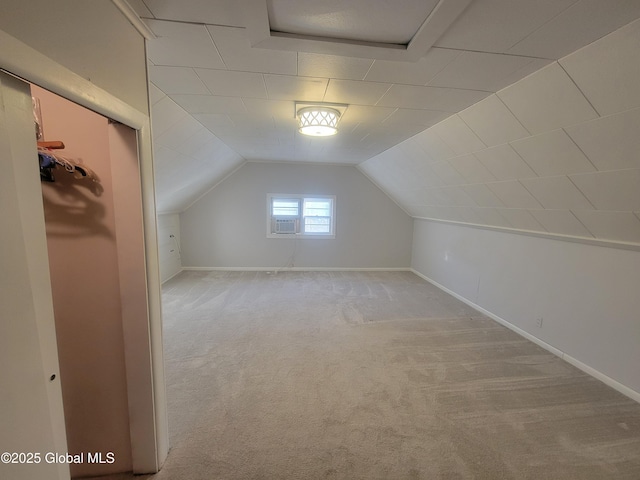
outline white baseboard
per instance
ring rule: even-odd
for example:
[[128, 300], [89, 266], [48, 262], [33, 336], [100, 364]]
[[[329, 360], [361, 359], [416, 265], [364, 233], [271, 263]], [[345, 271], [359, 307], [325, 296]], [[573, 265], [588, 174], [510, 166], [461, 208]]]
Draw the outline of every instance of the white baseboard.
[[498, 316], [433, 280], [414, 269], [412, 267], [410, 271], [440, 289], [453, 296], [467, 305], [492, 319], [564, 360], [574, 366], [635, 401], [640, 403], [640, 393], [615, 380], [610, 377], [572, 357], [561, 350], [549, 344]]
[[408, 267], [376, 268], [364, 268], [324, 267], [241, 267], [183, 267], [182, 270], [191, 271], [253, 271], [276, 272], [294, 271], [298, 272], [303, 271], [320, 271], [373, 271], [387, 271], [391, 272], [398, 271], [412, 271], [412, 269]]

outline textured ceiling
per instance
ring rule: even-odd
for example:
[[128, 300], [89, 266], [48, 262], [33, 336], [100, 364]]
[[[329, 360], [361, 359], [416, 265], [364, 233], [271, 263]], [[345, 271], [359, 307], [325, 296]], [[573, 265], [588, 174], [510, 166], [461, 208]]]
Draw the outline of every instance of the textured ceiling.
[[[180, 211], [244, 161], [262, 161], [361, 164], [442, 121], [455, 122], [462, 117], [447, 118], [474, 105], [515, 82], [640, 17], [640, 1], [544, 0], [533, 2], [525, 0], [448, 0], [439, 2], [428, 29], [439, 33], [437, 38], [416, 37], [408, 48], [424, 48], [424, 53], [416, 61], [388, 60], [396, 52], [332, 41], [319, 47], [306, 39], [283, 44], [265, 43], [269, 48], [252, 48], [257, 23], [269, 23], [269, 11], [298, 2], [253, 0], [129, 0], [134, 8], [158, 37], [148, 41], [149, 74], [152, 85], [152, 120], [156, 147], [159, 211]], [[381, 19], [372, 12], [390, 4], [382, 0], [359, 0], [351, 2], [330, 2], [334, 11], [310, 13], [300, 8], [287, 11], [285, 26], [296, 25], [302, 34], [336, 36], [336, 24], [343, 28], [357, 17], [357, 37], [365, 42], [383, 40], [400, 41], [421, 22], [415, 21], [429, 12], [435, 2], [397, 1], [383, 32], [376, 25]], [[294, 116], [294, 101], [343, 103], [349, 105], [335, 137], [316, 139], [299, 135]]]

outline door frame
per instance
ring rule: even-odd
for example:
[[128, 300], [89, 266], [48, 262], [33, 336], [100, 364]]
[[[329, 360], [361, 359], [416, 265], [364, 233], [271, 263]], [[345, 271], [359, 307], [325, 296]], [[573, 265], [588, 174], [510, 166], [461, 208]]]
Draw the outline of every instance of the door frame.
[[[150, 117], [22, 42], [0, 29], [0, 68], [26, 81], [37, 85], [78, 104], [130, 127], [137, 131], [139, 163], [141, 182], [148, 312], [147, 339], [125, 338], [125, 357], [127, 365], [136, 365], [138, 361], [151, 366], [148, 370], [135, 369], [135, 373], [127, 371], [127, 383], [129, 395], [130, 427], [134, 473], [150, 473], [158, 471], [165, 459], [169, 448], [167, 405], [165, 388], [162, 335], [161, 284], [159, 270], [157, 228]], [[139, 416], [142, 411], [149, 420]], [[50, 291], [41, 294], [51, 297]], [[44, 218], [39, 220], [44, 225]]]

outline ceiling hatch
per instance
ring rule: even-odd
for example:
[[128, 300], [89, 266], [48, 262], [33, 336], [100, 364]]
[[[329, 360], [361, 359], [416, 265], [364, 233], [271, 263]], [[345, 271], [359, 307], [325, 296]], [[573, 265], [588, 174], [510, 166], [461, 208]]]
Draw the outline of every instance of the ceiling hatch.
[[427, 53], [429, 49], [467, 7], [471, 0], [357, 0], [346, 2], [342, 0], [247, 0], [253, 7], [247, 10], [245, 21], [251, 42], [254, 47], [358, 57], [393, 60], [416, 61]]

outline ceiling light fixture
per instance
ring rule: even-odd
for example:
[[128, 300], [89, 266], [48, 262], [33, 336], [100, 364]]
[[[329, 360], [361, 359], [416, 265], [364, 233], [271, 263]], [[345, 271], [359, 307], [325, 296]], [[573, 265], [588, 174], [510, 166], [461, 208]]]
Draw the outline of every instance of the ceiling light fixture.
[[347, 105], [337, 104], [318, 104], [302, 103], [296, 102], [296, 117], [298, 121], [299, 132], [305, 135], [316, 136], [331, 136], [336, 134], [339, 120], [346, 110]]

